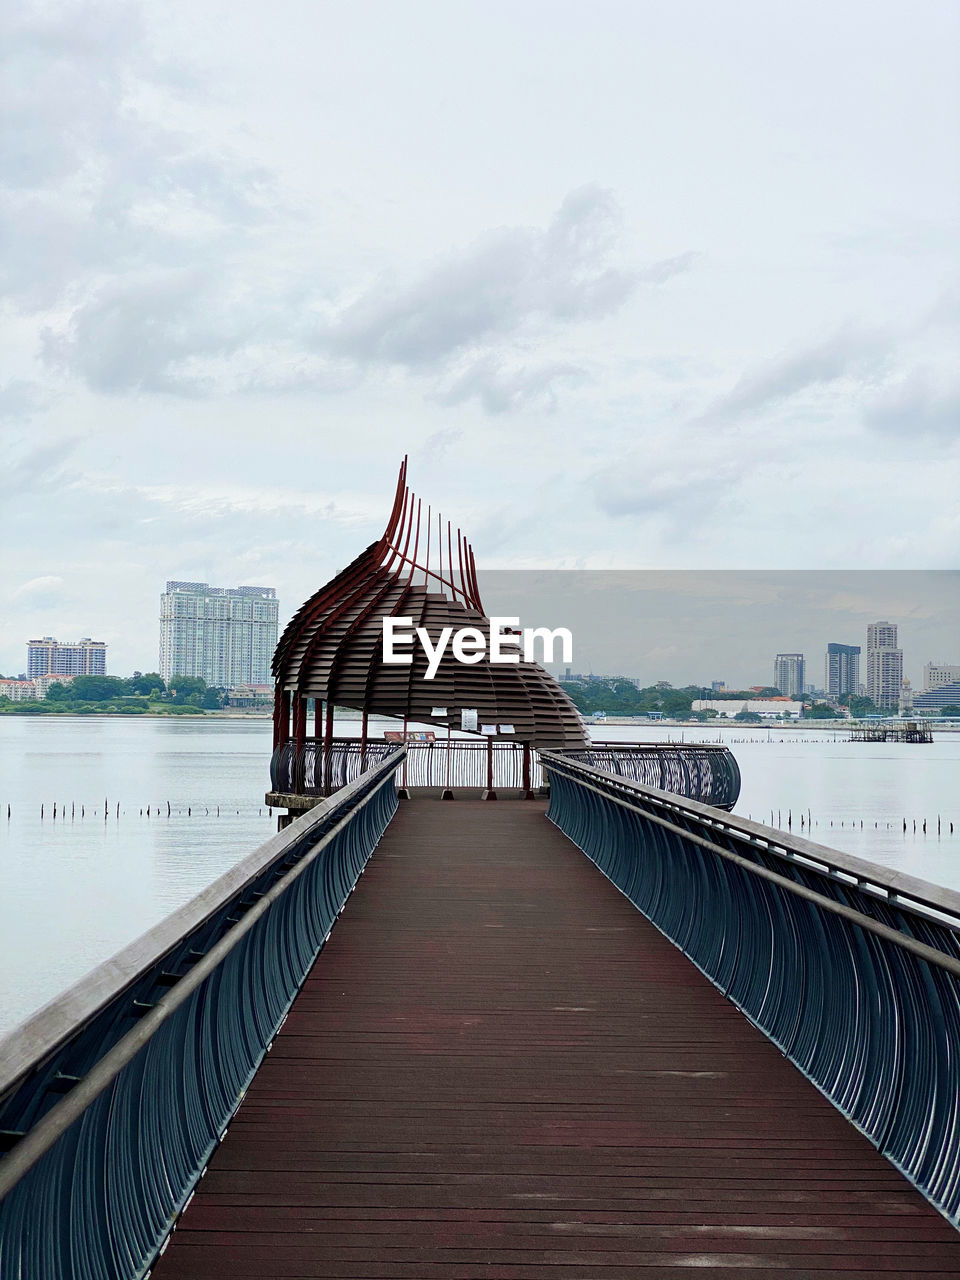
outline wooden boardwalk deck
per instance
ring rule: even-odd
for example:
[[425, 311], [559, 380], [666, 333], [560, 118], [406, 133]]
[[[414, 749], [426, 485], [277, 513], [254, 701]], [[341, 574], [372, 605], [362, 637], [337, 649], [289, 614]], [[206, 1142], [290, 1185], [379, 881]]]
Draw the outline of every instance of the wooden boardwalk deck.
[[340, 1277], [356, 1280], [626, 1280], [627, 1276], [687, 1277], [693, 1269], [717, 1270], [727, 1280], [773, 1269], [822, 1280], [854, 1273], [953, 1278], [960, 1272], [960, 1237], [773, 1047], [546, 821], [539, 803], [414, 800], [401, 806], [154, 1273], [156, 1280]]

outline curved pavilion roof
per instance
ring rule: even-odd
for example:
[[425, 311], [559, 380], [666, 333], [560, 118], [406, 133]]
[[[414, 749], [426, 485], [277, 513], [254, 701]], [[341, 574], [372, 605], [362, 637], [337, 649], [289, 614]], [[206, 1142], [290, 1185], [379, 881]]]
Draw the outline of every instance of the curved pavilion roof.
[[[384, 535], [302, 605], [283, 633], [274, 656], [273, 669], [278, 689], [371, 713], [459, 728], [461, 708], [477, 708], [479, 723], [513, 724], [516, 739], [538, 747], [583, 746], [585, 737], [579, 713], [557, 682], [536, 663], [491, 664], [487, 657], [472, 666], [457, 661], [447, 648], [433, 680], [425, 680], [427, 659], [418, 643], [412, 647], [412, 665], [385, 665], [382, 660], [382, 618], [391, 615], [412, 618], [414, 627], [424, 627], [435, 644], [443, 627], [476, 627], [489, 638], [490, 625], [481, 602], [472, 549], [462, 534], [432, 515], [406, 486], [407, 459], [403, 459], [392, 511]], [[446, 715], [432, 716], [434, 707], [445, 707]]]

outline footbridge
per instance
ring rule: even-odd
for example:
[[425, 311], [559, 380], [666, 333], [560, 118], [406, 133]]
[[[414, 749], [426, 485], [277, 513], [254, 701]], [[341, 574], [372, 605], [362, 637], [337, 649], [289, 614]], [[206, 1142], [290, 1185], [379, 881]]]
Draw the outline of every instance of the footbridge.
[[1, 1046], [0, 1275], [21, 1280], [198, 1280], [215, 1276], [535, 1280], [687, 1275], [703, 1267], [733, 1278], [775, 1269], [799, 1276], [955, 1276], [960, 1268], [960, 896], [743, 819], [694, 795], [656, 788], [572, 750], [539, 753], [550, 797], [443, 802], [422, 791], [397, 799], [408, 753], [398, 745], [284, 829], [198, 898], [39, 1014]]

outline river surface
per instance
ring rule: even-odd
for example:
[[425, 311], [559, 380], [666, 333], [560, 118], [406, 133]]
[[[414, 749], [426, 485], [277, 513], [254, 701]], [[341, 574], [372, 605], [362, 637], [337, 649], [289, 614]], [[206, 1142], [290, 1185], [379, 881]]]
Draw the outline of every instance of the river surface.
[[[271, 741], [269, 720], [10, 716], [0, 718], [0, 1031], [7, 1030], [185, 902], [274, 832], [277, 818], [264, 805]], [[960, 890], [960, 734], [939, 734], [932, 745], [856, 744], [827, 731], [731, 728], [722, 730], [600, 725], [593, 732], [599, 741], [726, 741], [738, 759], [744, 783], [736, 812], [785, 828], [801, 835], [800, 815], [811, 814], [813, 840]], [[337, 725], [340, 736], [356, 734], [356, 720]]]

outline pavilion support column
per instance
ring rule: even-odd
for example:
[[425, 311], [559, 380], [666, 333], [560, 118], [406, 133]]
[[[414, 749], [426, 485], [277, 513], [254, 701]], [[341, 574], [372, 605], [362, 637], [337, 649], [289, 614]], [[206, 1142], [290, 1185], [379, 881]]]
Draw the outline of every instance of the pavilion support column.
[[275, 690], [273, 724], [274, 749], [283, 745], [289, 740], [290, 702], [290, 693], [278, 685]]
[[313, 736], [319, 739], [323, 737], [323, 707], [322, 700], [318, 698], [314, 698], [314, 731]]
[[368, 712], [365, 707], [362, 712], [361, 727], [360, 750], [360, 772], [365, 772], [367, 743], [368, 735]]
[[[401, 772], [401, 782], [397, 794], [399, 799], [409, 800], [410, 796], [407, 786], [407, 760], [405, 756]], [[406, 747], [407, 735], [407, 716], [405, 712], [403, 719], [403, 741], [404, 747]]]
[[303, 743], [306, 736], [306, 699], [296, 693], [293, 704], [293, 736], [298, 744], [298, 749], [302, 749]]

